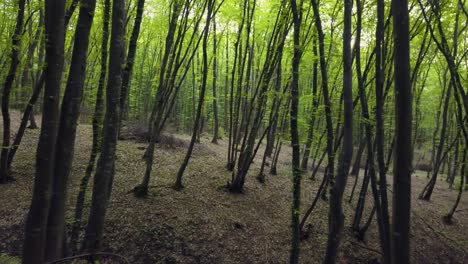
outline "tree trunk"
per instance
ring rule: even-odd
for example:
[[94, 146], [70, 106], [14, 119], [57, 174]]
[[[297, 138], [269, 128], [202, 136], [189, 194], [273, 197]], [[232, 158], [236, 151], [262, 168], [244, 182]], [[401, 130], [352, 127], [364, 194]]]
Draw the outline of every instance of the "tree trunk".
[[292, 215], [292, 241], [289, 264], [295, 264], [299, 263], [300, 239], [300, 214], [301, 182], [302, 174], [300, 166], [300, 147], [297, 117], [298, 119], [299, 95], [299, 70], [302, 51], [300, 40], [302, 19], [302, 3], [301, 1], [298, 7], [296, 0], [291, 0], [291, 7], [293, 15], [294, 41], [294, 52], [292, 62], [291, 100], [290, 119], [291, 142], [292, 148], [292, 164], [293, 186], [293, 201], [291, 211]]
[[108, 55], [109, 33], [110, 5], [110, 0], [104, 0], [103, 21], [101, 50], [100, 73], [96, 98], [94, 114], [92, 120], [92, 130], [93, 135], [91, 152], [85, 172], [85, 173], [80, 182], [80, 187], [75, 208], [74, 221], [70, 238], [70, 248], [72, 252], [76, 252], [79, 232], [82, 225], [82, 220], [85, 200], [86, 192], [95, 164], [96, 159], [100, 151], [102, 139], [102, 128], [101, 130], [104, 112], [104, 102], [103, 98], [104, 88], [106, 82], [107, 62]]
[[[20, 145], [25, 132], [28, 121], [34, 116], [33, 111], [33, 107], [40, 95], [44, 85], [45, 79], [44, 72], [42, 72], [40, 77], [35, 86], [33, 92], [25, 109], [17, 132], [12, 146], [10, 151], [9, 151], [8, 155], [7, 168], [11, 168], [16, 152]], [[34, 121], [31, 125], [36, 123]]]
[[65, 28], [64, 24], [65, 6], [65, 1], [57, 1], [45, 0], [45, 13], [46, 53], [45, 86], [42, 122], [36, 157], [36, 169], [32, 200], [29, 212], [27, 217], [25, 231], [25, 237], [23, 249], [23, 264], [44, 263], [46, 239], [46, 230], [49, 211], [53, 178], [55, 146], [58, 131], [59, 113], [59, 103], [60, 87], [62, 75], [62, 70], [64, 62], [64, 46]]
[[376, 99], [376, 108], [375, 112], [376, 124], [376, 133], [375, 138], [377, 154], [377, 161], [379, 172], [379, 190], [381, 207], [381, 212], [379, 212], [379, 206], [374, 206], [376, 211], [381, 214], [381, 229], [385, 238], [384, 259], [384, 263], [390, 263], [391, 261], [390, 247], [389, 243], [390, 231], [387, 190], [386, 169], [384, 153], [384, 119], [383, 115], [384, 111], [384, 105], [385, 101], [383, 93], [384, 85], [385, 58], [384, 41], [384, 33], [385, 29], [384, 22], [385, 4], [384, 0], [377, 0], [377, 16], [376, 39], [376, 65], [375, 71]]
[[311, 4], [314, 12], [315, 26], [317, 31], [318, 37], [319, 55], [320, 69], [322, 81], [322, 93], [324, 101], [325, 110], [325, 114], [327, 137], [327, 150], [328, 166], [327, 164], [328, 179], [332, 181], [334, 180], [334, 141], [333, 130], [331, 100], [329, 95], [328, 82], [327, 64], [325, 54], [325, 38], [322, 27], [322, 22], [320, 16], [319, 8], [317, 0], [312, 0]]
[[137, 45], [144, 8], [145, 0], [138, 0], [137, 7], [134, 24], [129, 44], [125, 67], [123, 72], [122, 81], [122, 85], [120, 97], [120, 119], [124, 118], [125, 110], [127, 106], [127, 99], [129, 95], [131, 78], [132, 76], [134, 62], [136, 54]]
[[409, 75], [410, 71], [409, 38], [409, 16], [407, 0], [392, 0], [392, 5], [394, 36], [394, 66], [396, 114], [395, 115], [396, 134], [393, 189], [394, 188], [393, 200], [392, 231], [392, 263], [410, 263], [410, 247], [409, 243], [410, 235], [411, 195], [412, 146], [411, 142], [412, 128], [412, 98]]
[[459, 190], [456, 201], [455, 202], [452, 208], [448, 214], [444, 216], [444, 221], [449, 224], [453, 224], [453, 216], [456, 211], [457, 208], [461, 199], [462, 194], [464, 189], [466, 172], [466, 157], [467, 151], [465, 148], [463, 156], [463, 161], [460, 174], [460, 183]]
[[353, 3], [352, 0], [346, 0], [344, 3], [344, 18], [343, 41], [343, 63], [344, 67], [343, 76], [344, 124], [343, 130], [344, 134], [341, 157], [340, 158], [336, 178], [331, 190], [330, 195], [329, 220], [329, 230], [326, 253], [324, 263], [335, 263], [338, 249], [340, 242], [344, 221], [344, 217], [342, 205], [342, 198], [346, 185], [353, 152], [353, 108], [352, 85], [352, 60], [351, 49], [352, 7]]
[[125, 52], [124, 41], [125, 32], [124, 28], [125, 4], [125, 0], [114, 0], [112, 7], [112, 24], [109, 55], [109, 63], [108, 80], [106, 94], [106, 110], [103, 127], [103, 140], [100, 155], [97, 164], [94, 180], [93, 192], [90, 213], [84, 239], [83, 248], [85, 252], [97, 252], [101, 247], [105, 216], [110, 196], [115, 166], [115, 159], [118, 133], [120, 122], [120, 94], [122, 82], [122, 64], [125, 62], [123, 57]]
[[89, 38], [93, 21], [96, 0], [82, 0], [74, 39], [73, 52], [67, 83], [61, 107], [60, 121], [55, 149], [54, 173], [51, 202], [47, 227], [46, 260], [53, 261], [63, 257], [63, 251], [65, 227], [65, 203], [67, 200], [67, 194], [68, 180], [73, 162], [75, 138], [83, 95], [84, 82], [86, 77], [86, 68], [89, 42]]
[[185, 170], [187, 166], [192, 153], [199, 129], [204, 102], [204, 99], [207, 85], [208, 65], [208, 60], [207, 47], [208, 41], [209, 31], [212, 15], [214, 4], [214, 0], [208, 0], [208, 9], [205, 28], [204, 27], [203, 45], [202, 43], [203, 55], [202, 84], [200, 88], [200, 92], [197, 110], [193, 128], [191, 140], [186, 154], [177, 174], [176, 181], [174, 187], [175, 190], [181, 190], [183, 187], [182, 178]]
[[353, 176], [358, 176], [360, 170], [362, 157], [363, 154], [365, 149], [365, 140], [361, 140], [359, 146], [358, 150], [355, 157], [354, 163], [351, 170], [350, 175]]
[[21, 47], [21, 40], [23, 33], [23, 25], [25, 5], [25, 0], [18, 0], [18, 8], [15, 29], [12, 36], [10, 65], [3, 88], [1, 103], [1, 109], [3, 121], [3, 136], [2, 149], [0, 153], [0, 183], [4, 183], [10, 178], [8, 168], [8, 157], [10, 149], [11, 125], [9, 106], [10, 95], [16, 75], [18, 65], [20, 64], [20, 58], [19, 58]]
[[212, 68], [213, 74], [212, 86], [213, 98], [213, 107], [214, 121], [213, 136], [212, 143], [213, 143], [217, 144], [218, 142], [217, 141], [219, 137], [219, 119], [218, 108], [217, 87], [217, 76], [218, 78], [217, 69], [217, 65], [218, 61], [217, 56], [218, 56], [217, 49], [216, 25], [216, 21], [213, 17], [213, 70]]

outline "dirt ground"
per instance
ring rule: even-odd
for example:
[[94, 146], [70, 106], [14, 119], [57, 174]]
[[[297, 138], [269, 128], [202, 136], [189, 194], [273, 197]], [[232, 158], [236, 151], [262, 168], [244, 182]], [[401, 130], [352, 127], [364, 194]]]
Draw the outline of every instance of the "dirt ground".
[[[280, 173], [276, 176], [267, 175], [265, 184], [258, 183], [255, 178], [261, 160], [256, 160], [246, 181], [245, 193], [236, 195], [226, 192], [223, 187], [230, 178], [230, 173], [225, 170], [227, 141], [220, 141], [219, 145], [211, 144], [209, 138], [202, 138], [202, 143], [196, 145], [192, 158], [184, 176], [185, 189], [179, 192], [171, 188], [186, 148], [182, 146], [173, 148], [157, 148], [149, 196], [145, 199], [136, 199], [129, 191], [140, 182], [145, 166], [142, 160], [145, 144], [130, 140], [119, 141], [114, 186], [105, 229], [105, 252], [112, 252], [123, 256], [131, 263], [287, 263], [290, 249], [290, 208], [292, 197], [291, 192], [290, 149], [284, 147], [278, 167]], [[427, 180], [424, 173], [418, 171], [413, 178], [412, 223], [412, 238], [411, 243], [413, 263], [468, 263], [468, 197], [464, 195], [456, 213], [453, 225], [444, 224], [442, 219], [456, 199], [457, 190], [450, 190], [443, 179], [438, 180], [431, 202], [424, 202], [416, 198]], [[30, 203], [33, 181], [36, 147], [39, 130], [28, 130], [13, 165], [15, 182], [0, 186], [0, 256], [19, 256], [21, 252], [24, 222]], [[376, 224], [374, 220], [364, 242], [357, 241], [350, 228], [357, 197], [351, 203], [347, 203], [354, 178], [350, 176], [345, 196], [344, 208], [346, 216], [344, 234], [339, 252], [339, 263], [378, 263], [380, 253]], [[301, 263], [320, 263], [324, 255], [327, 235], [328, 202], [320, 200], [308, 222], [311, 235], [301, 243]], [[72, 223], [73, 211], [80, 179], [84, 174], [91, 147], [91, 125], [79, 125], [67, 212], [67, 222]], [[303, 177], [302, 200], [302, 211], [306, 210], [313, 200], [322, 176], [315, 181], [310, 180], [310, 171]], [[372, 202], [369, 197], [364, 214], [366, 220], [372, 208]], [[188, 141], [188, 136], [176, 136], [180, 139]], [[107, 263], [120, 263], [115, 260], [108, 260]], [[87, 207], [91, 198], [89, 190]], [[13, 124], [14, 132], [18, 124]]]

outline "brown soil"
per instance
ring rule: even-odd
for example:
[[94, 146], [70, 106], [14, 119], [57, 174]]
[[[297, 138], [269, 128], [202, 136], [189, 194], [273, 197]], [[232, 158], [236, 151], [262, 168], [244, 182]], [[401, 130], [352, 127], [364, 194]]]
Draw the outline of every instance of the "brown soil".
[[[261, 160], [256, 160], [247, 179], [245, 193], [236, 195], [227, 193], [223, 188], [230, 179], [230, 173], [225, 170], [227, 142], [221, 140], [219, 145], [211, 144], [209, 138], [204, 138], [201, 144], [196, 145], [190, 164], [184, 176], [185, 189], [179, 192], [171, 188], [185, 151], [184, 147], [157, 149], [149, 196], [145, 199], [136, 199], [129, 191], [141, 181], [145, 165], [141, 158], [146, 144], [133, 141], [119, 141], [115, 181], [105, 229], [105, 251], [119, 254], [126, 257], [130, 263], [287, 263], [290, 245], [290, 207], [291, 201], [290, 150], [284, 147], [279, 166], [279, 176], [267, 175], [265, 184], [258, 183], [255, 178]], [[412, 230], [412, 263], [468, 263], [468, 197], [464, 196], [458, 208], [453, 226], [444, 224], [442, 218], [455, 201], [457, 190], [449, 190], [444, 180], [438, 182], [431, 202], [419, 201], [417, 196], [426, 182], [425, 174], [417, 172], [413, 179]], [[21, 250], [25, 216], [29, 208], [34, 174], [35, 152], [39, 130], [28, 130], [13, 166], [15, 182], [0, 186], [0, 255], [20, 256]], [[366, 237], [366, 243], [356, 240], [349, 228], [354, 212], [356, 197], [351, 204], [347, 202], [354, 178], [350, 176], [345, 198], [345, 228], [339, 255], [339, 263], [376, 263], [379, 257], [379, 247], [375, 219]], [[328, 203], [320, 200], [308, 223], [310, 232], [309, 238], [301, 243], [301, 263], [320, 263], [323, 257], [327, 238], [327, 213]], [[71, 224], [79, 181], [84, 173], [90, 150], [91, 129], [90, 125], [79, 125], [68, 207], [67, 221]], [[307, 173], [303, 179], [302, 199], [304, 212], [314, 197], [322, 176], [312, 182]], [[372, 201], [368, 200], [364, 214], [366, 218], [372, 207]], [[188, 136], [176, 136], [180, 140], [188, 140]], [[89, 190], [88, 201], [88, 207], [91, 196]], [[108, 263], [118, 263], [109, 259]]]

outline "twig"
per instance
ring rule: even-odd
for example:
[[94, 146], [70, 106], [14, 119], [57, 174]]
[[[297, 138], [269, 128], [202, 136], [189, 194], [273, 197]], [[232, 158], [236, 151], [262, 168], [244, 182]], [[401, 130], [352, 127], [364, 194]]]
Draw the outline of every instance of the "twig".
[[354, 245], [358, 245], [357, 246], [370, 251], [380, 255], [381, 255], [383, 254], [379, 251], [372, 248], [370, 248], [361, 244], [361, 243], [356, 242], [351, 240], [347, 240], [347, 242], [349, 242]]
[[99, 252], [95, 253], [89, 253], [78, 255], [73, 256], [60, 259], [49, 262], [46, 264], [52, 264], [63, 263], [67, 261], [83, 258], [87, 257], [102, 256], [107, 256], [114, 257], [119, 259], [124, 262], [122, 263], [130, 264], [130, 263], [124, 256], [113, 253], [107, 252]]

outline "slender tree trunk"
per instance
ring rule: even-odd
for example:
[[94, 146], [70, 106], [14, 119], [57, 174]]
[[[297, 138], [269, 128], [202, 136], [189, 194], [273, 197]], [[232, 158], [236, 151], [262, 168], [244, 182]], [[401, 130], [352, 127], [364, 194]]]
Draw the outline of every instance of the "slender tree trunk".
[[361, 164], [362, 156], [364, 152], [366, 144], [365, 145], [365, 140], [361, 140], [359, 146], [358, 150], [355, 157], [354, 163], [351, 170], [350, 175], [353, 176], [358, 176], [360, 170]]
[[28, 120], [32, 116], [34, 116], [33, 111], [33, 107], [40, 95], [45, 81], [45, 77], [44, 72], [42, 72], [33, 90], [33, 92], [26, 107], [21, 120], [20, 125], [17, 132], [13, 143], [11, 149], [8, 154], [7, 167], [11, 168], [15, 155], [21, 143], [25, 131], [27, 126]]
[[293, 152], [292, 157], [293, 192], [292, 217], [292, 244], [290, 254], [290, 264], [295, 264], [299, 263], [300, 239], [300, 209], [301, 187], [301, 174], [302, 176], [300, 165], [300, 147], [297, 117], [298, 119], [299, 95], [299, 69], [302, 52], [300, 40], [302, 19], [302, 3], [301, 1], [298, 7], [296, 0], [291, 0], [291, 7], [293, 15], [294, 41], [294, 51], [292, 63], [291, 101], [290, 118], [291, 143]]
[[19, 57], [21, 48], [21, 40], [23, 33], [23, 25], [25, 5], [25, 0], [18, 0], [18, 8], [14, 33], [12, 34], [10, 65], [5, 82], [3, 87], [1, 103], [1, 109], [3, 121], [3, 136], [2, 149], [0, 153], [0, 183], [4, 183], [10, 178], [8, 168], [8, 157], [10, 149], [11, 125], [9, 106], [10, 94], [12, 89], [20, 59]]
[[102, 124], [104, 112], [104, 102], [103, 98], [104, 92], [104, 88], [106, 81], [109, 35], [110, 4], [110, 0], [105, 0], [104, 2], [102, 36], [101, 50], [100, 73], [96, 97], [94, 113], [92, 120], [92, 130], [93, 135], [91, 153], [86, 167], [85, 174], [81, 179], [80, 183], [80, 187], [75, 208], [74, 219], [70, 241], [70, 248], [73, 252], [77, 252], [78, 237], [80, 229], [82, 226], [82, 220], [86, 194], [87, 188], [92, 175], [97, 157], [100, 151], [102, 139]]
[[137, 7], [134, 24], [129, 44], [125, 67], [123, 72], [122, 81], [122, 85], [120, 99], [120, 120], [124, 117], [125, 110], [127, 107], [127, 99], [129, 95], [131, 79], [132, 75], [134, 62], [136, 54], [137, 45], [144, 8], [145, 0], [138, 0]]
[[457, 208], [461, 199], [462, 194], [464, 189], [466, 173], [466, 160], [467, 150], [465, 149], [463, 154], [463, 158], [462, 161], [463, 161], [460, 174], [460, 183], [459, 190], [456, 201], [455, 202], [452, 208], [448, 214], [444, 216], [444, 221], [447, 223], [452, 224], [453, 222], [453, 216], [456, 211]]
[[445, 98], [444, 106], [442, 114], [442, 124], [441, 130], [440, 139], [433, 164], [432, 175], [429, 182], [428, 182], [419, 196], [419, 198], [427, 201], [431, 198], [433, 190], [437, 181], [439, 171], [443, 163], [442, 156], [446, 138], [449, 106], [451, 94], [451, 91], [453, 86], [450, 81]]
[[120, 122], [120, 108], [119, 106], [122, 81], [122, 64], [125, 62], [123, 57], [125, 52], [124, 41], [125, 32], [124, 28], [125, 6], [125, 0], [114, 0], [112, 7], [112, 24], [109, 55], [109, 63], [108, 80], [106, 94], [106, 111], [104, 119], [103, 132], [103, 140], [100, 155], [97, 164], [94, 180], [93, 192], [90, 213], [84, 239], [83, 248], [85, 252], [95, 252], [100, 249], [102, 241], [104, 222], [111, 191], [115, 165], [115, 159], [118, 133]]
[[357, 203], [354, 217], [352, 227], [354, 231], [358, 231], [361, 221], [365, 203], [370, 180], [370, 174], [369, 169], [370, 163], [369, 159], [367, 159], [365, 171], [362, 184]]
[[384, 259], [384, 263], [391, 263], [390, 244], [389, 246], [390, 229], [387, 190], [386, 169], [384, 153], [384, 119], [383, 115], [385, 102], [383, 93], [384, 85], [384, 77], [385, 65], [384, 61], [385, 57], [384, 44], [384, 33], [385, 29], [384, 22], [385, 4], [384, 0], [377, 0], [377, 16], [376, 39], [376, 46], [375, 50], [376, 54], [375, 82], [376, 88], [376, 108], [375, 112], [376, 122], [376, 133], [375, 138], [377, 154], [377, 161], [379, 172], [379, 190], [381, 207], [381, 212], [378, 211], [379, 207], [375, 205], [375, 210], [381, 214], [381, 229], [385, 238]]
[[347, 181], [351, 161], [353, 152], [353, 108], [352, 85], [352, 57], [351, 52], [352, 8], [353, 4], [352, 0], [346, 0], [344, 3], [344, 18], [343, 41], [343, 63], [344, 67], [343, 76], [344, 124], [343, 130], [344, 136], [342, 148], [342, 152], [340, 158], [336, 178], [331, 190], [330, 196], [329, 219], [329, 230], [326, 253], [324, 263], [335, 263], [338, 249], [340, 242], [344, 221], [344, 217], [342, 205], [342, 200]]
[[26, 223], [22, 262], [26, 264], [43, 263], [45, 255], [46, 235], [46, 230], [50, 205], [51, 194], [53, 179], [55, 144], [58, 130], [59, 114], [59, 103], [60, 87], [62, 76], [62, 71], [64, 60], [64, 40], [65, 34], [64, 29], [65, 1], [57, 1], [45, 0], [45, 9], [46, 57], [45, 82], [45, 88], [41, 129], [36, 157], [36, 169], [32, 200]]
[[217, 59], [218, 54], [217, 49], [216, 25], [216, 21], [213, 17], [213, 67], [212, 71], [213, 75], [212, 85], [213, 99], [213, 107], [214, 121], [213, 136], [212, 143], [213, 143], [217, 144], [218, 142], [217, 141], [219, 137], [219, 119], [218, 108], [217, 87], [217, 81], [218, 75], [217, 70], [218, 66], [218, 57]]
[[[375, 168], [374, 155], [375, 151], [374, 149], [372, 128], [369, 122], [365, 122], [365, 130], [367, 150], [368, 168], [368, 176], [370, 180], [370, 183], [374, 200], [374, 204], [376, 208], [378, 228], [381, 247], [383, 252], [383, 260], [390, 260], [390, 242], [389, 237], [386, 236], [384, 225], [385, 220], [383, 220], [382, 206], [380, 196], [377, 185], [377, 180]], [[363, 6], [361, 0], [356, 0], [357, 10], [357, 35], [355, 43], [356, 66], [361, 105], [362, 116], [365, 120], [369, 120], [370, 118], [367, 100], [367, 95], [365, 89], [365, 80], [361, 72], [360, 44], [362, 24], [362, 16]], [[359, 229], [358, 227], [359, 223], [355, 223], [355, 229]]]
[[187, 166], [192, 153], [199, 129], [202, 112], [204, 103], [204, 99], [207, 85], [208, 65], [208, 57], [207, 50], [209, 31], [212, 15], [214, 4], [214, 0], [208, 0], [208, 10], [207, 14], [206, 23], [203, 34], [204, 34], [202, 47], [203, 51], [203, 66], [202, 73], [203, 73], [198, 104], [191, 140], [186, 154], [182, 164], [179, 169], [174, 187], [175, 190], [180, 190], [184, 187], [182, 182], [182, 178], [185, 170]]
[[459, 164], [460, 166], [459, 153], [460, 152], [459, 149], [460, 145], [457, 141], [456, 145], [455, 154], [453, 165], [453, 168], [450, 175], [448, 175], [449, 179], [449, 188], [452, 189], [455, 178], [458, 172]]
[[328, 84], [328, 80], [327, 65], [325, 54], [325, 38], [322, 27], [322, 22], [320, 16], [319, 8], [317, 0], [312, 0], [311, 4], [314, 12], [315, 26], [316, 27], [318, 36], [319, 54], [320, 69], [322, 81], [322, 93], [324, 101], [325, 109], [325, 114], [327, 137], [327, 150], [328, 166], [327, 164], [328, 179], [332, 181], [334, 180], [334, 143], [333, 130], [331, 102], [329, 94]]
[[[169, 78], [173, 60], [170, 58], [175, 48], [174, 43], [178, 20], [182, 7], [181, 3], [173, 2], [172, 6], [171, 15], [168, 32], [166, 36], [165, 47], [164, 53], [161, 64], [158, 84], [158, 88], [156, 93], [156, 97], [150, 119], [149, 132], [150, 132], [149, 143], [144, 156], [146, 163], [145, 173], [141, 183], [133, 189], [135, 196], [140, 197], [144, 197], [148, 194], [148, 189], [154, 158], [154, 153], [156, 141], [158, 140], [161, 132], [162, 124], [164, 117], [164, 109], [165, 101], [169, 99], [163, 94], [164, 90], [169, 88], [164, 86], [170, 81], [166, 80]], [[192, 61], [187, 62], [191, 63]]]

